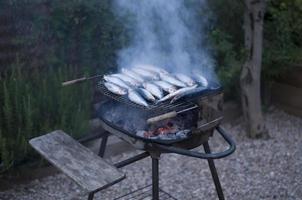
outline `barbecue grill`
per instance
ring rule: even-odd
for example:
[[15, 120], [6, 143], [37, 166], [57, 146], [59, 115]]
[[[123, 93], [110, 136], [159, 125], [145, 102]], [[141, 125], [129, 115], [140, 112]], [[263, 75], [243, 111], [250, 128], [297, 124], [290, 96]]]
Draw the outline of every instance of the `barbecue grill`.
[[[144, 150], [145, 152], [114, 165], [117, 167], [122, 167], [148, 156], [152, 157], [152, 196], [153, 200], [158, 200], [160, 192], [159, 185], [159, 158], [162, 153], [175, 153], [187, 156], [203, 159], [207, 159], [219, 199], [224, 199], [223, 193], [217, 173], [213, 159], [217, 159], [225, 157], [231, 154], [235, 151], [235, 144], [232, 140], [219, 125], [223, 118], [222, 114], [223, 104], [223, 91], [219, 84], [215, 83], [210, 83], [208, 87], [196, 93], [185, 96], [174, 103], [164, 102], [157, 104], [152, 104], [148, 107], [141, 106], [131, 102], [126, 97], [113, 94], [105, 87], [101, 80], [97, 86], [97, 90], [102, 94], [98, 116], [100, 118], [102, 127], [109, 133], [103, 138], [100, 152], [100, 156], [103, 156], [107, 140], [108, 134], [112, 134], [122, 139], [130, 144], [137, 149]], [[137, 129], [144, 129], [161, 124], [175, 122], [180, 123], [180, 127], [190, 131], [183, 137], [178, 138], [146, 137], [137, 134]], [[221, 135], [229, 146], [227, 150], [217, 153], [211, 153], [208, 141], [212, 135], [216, 132]], [[201, 145], [204, 146], [205, 153], [199, 152], [191, 150]]]

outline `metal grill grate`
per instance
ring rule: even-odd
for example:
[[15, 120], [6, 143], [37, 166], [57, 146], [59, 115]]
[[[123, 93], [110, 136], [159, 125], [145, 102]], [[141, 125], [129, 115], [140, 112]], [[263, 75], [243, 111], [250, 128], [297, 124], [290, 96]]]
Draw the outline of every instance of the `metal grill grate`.
[[195, 93], [194, 94], [192, 98], [192, 96], [182, 100], [182, 101], [172, 103], [172, 104], [168, 101], [157, 103], [149, 104], [148, 108], [134, 103], [129, 100], [126, 96], [122, 96], [111, 93], [104, 85], [104, 81], [100, 81], [97, 85], [97, 89], [104, 95], [108, 97], [124, 104], [138, 108], [146, 111], [155, 112], [159, 112], [175, 110], [179, 110], [178, 107], [184, 107], [181, 109], [185, 109], [194, 106], [193, 102], [195, 98], [201, 100], [202, 98], [206, 98], [210, 96], [217, 95], [217, 93], [221, 93], [222, 92], [222, 88], [217, 84], [212, 84], [206, 89], [202, 91]]
[[[124, 195], [117, 198], [114, 199], [116, 200], [152, 200], [152, 187], [153, 186], [149, 185], [148, 186], [141, 188]], [[159, 195], [159, 199], [162, 200], [177, 200], [177, 199], [171, 196], [171, 195], [160, 189]]]
[[150, 104], [149, 107], [145, 107], [134, 103], [129, 100], [126, 96], [121, 96], [111, 93], [104, 85], [102, 81], [100, 81], [97, 86], [97, 89], [103, 94], [108, 97], [117, 101], [143, 110], [152, 112], [156, 112], [160, 113], [166, 111], [175, 110], [184, 109], [195, 106], [196, 105], [191, 102], [183, 101], [176, 103], [170, 104], [168, 100], [168, 102], [163, 102], [156, 104]]

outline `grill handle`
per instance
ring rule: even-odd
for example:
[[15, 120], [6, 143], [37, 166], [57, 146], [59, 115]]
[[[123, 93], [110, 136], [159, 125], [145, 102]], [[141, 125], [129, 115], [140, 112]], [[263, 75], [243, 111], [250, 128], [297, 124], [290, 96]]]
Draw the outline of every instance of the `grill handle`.
[[147, 124], [152, 124], [157, 122], [160, 121], [167, 119], [173, 118], [177, 116], [178, 113], [176, 111], [172, 111], [172, 112], [167, 113], [151, 118], [150, 117], [147, 121]]
[[229, 145], [229, 148], [226, 150], [222, 152], [215, 153], [211, 153], [209, 154], [200, 152], [192, 151], [184, 149], [171, 146], [167, 146], [158, 144], [155, 144], [158, 148], [167, 152], [168, 153], [175, 153], [187, 156], [199, 158], [204, 159], [218, 159], [223, 158], [231, 154], [235, 151], [236, 147], [235, 143], [230, 137], [222, 128], [218, 126], [216, 129], [218, 132], [225, 140]]
[[87, 80], [87, 77], [81, 77], [83, 78], [73, 79], [75, 80], [66, 81], [62, 83], [62, 86], [66, 86], [73, 85], [74, 84], [83, 82]]
[[160, 121], [176, 117], [177, 115], [197, 108], [199, 107], [197, 105], [193, 105], [195, 106], [184, 109], [180, 111], [172, 111], [168, 113], [163, 114], [155, 117], [150, 118], [147, 120], [147, 124], [158, 123], [156, 122]]
[[86, 81], [95, 79], [104, 76], [102, 75], [94, 75], [96, 76], [85, 77], [85, 76], [81, 78], [76, 79], [63, 82], [62, 85], [63, 86], [67, 86], [75, 84], [84, 82]]

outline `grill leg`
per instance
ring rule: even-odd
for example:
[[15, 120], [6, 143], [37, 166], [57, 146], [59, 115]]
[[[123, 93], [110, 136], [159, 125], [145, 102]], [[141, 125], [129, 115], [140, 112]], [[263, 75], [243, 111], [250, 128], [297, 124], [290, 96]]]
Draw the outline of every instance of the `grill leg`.
[[[209, 166], [211, 173], [215, 186], [219, 200], [223, 200], [225, 199], [224, 196], [223, 192], [219, 179], [215, 165], [214, 160], [212, 159], [207, 159], [208, 161]], [[203, 144], [205, 152], [208, 154], [212, 153], [211, 152], [208, 142], [206, 142]]]
[[152, 200], [159, 200], [159, 158], [153, 157], [152, 158], [152, 198], [153, 196]]
[[94, 193], [92, 191], [90, 194], [89, 192], [88, 200], [93, 200], [94, 196]]
[[105, 152], [108, 139], [109, 133], [105, 132], [102, 138], [102, 140], [100, 146], [98, 155], [101, 157], [104, 157]]

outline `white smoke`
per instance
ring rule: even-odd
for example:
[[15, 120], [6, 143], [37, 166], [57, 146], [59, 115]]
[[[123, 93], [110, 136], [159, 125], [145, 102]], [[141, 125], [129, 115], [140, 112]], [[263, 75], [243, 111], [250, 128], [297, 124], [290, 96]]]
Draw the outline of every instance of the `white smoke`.
[[[196, 68], [201, 70], [208, 79], [213, 79], [214, 63], [207, 51], [204, 42], [204, 26], [207, 21], [205, 16], [202, 21], [197, 19], [196, 9], [190, 9], [185, 4], [189, 2], [185, 0], [115, 0], [113, 4], [114, 12], [121, 20], [125, 19], [123, 22], [130, 32], [131, 38], [130, 45], [119, 52], [118, 63], [119, 67], [130, 67], [136, 64], [150, 64], [160, 66], [174, 72], [189, 73]], [[197, 6], [207, 7], [205, 0], [195, 0]]]

